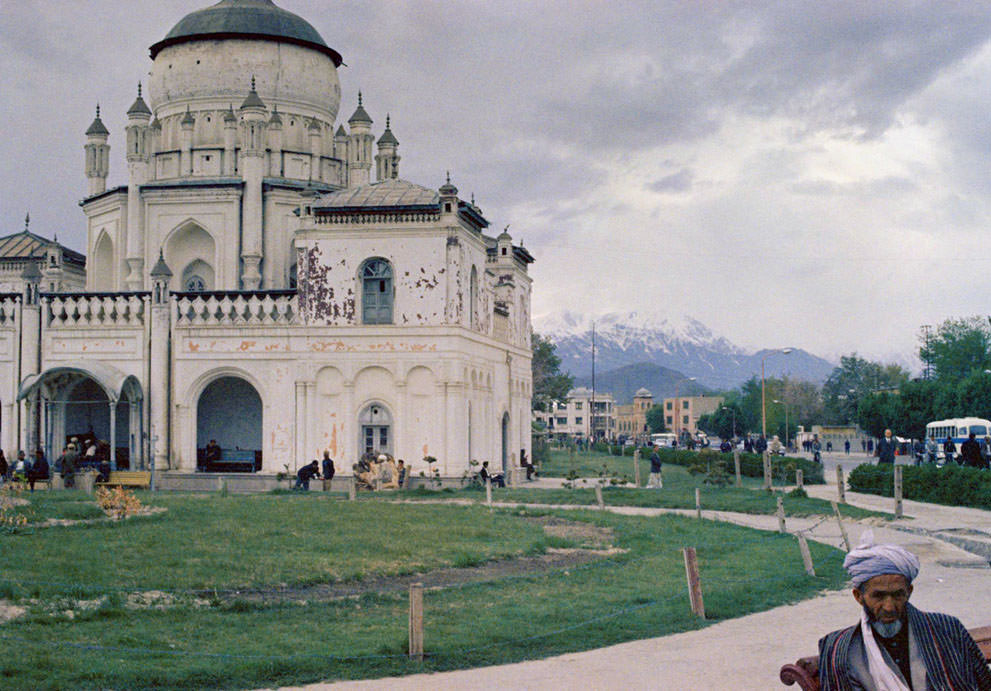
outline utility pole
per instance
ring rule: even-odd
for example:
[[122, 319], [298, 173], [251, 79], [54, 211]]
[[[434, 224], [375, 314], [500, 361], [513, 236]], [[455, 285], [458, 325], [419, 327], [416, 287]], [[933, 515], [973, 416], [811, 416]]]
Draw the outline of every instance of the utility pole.
[[[930, 363], [929, 340], [931, 325], [925, 324], [920, 327], [923, 329], [925, 337], [925, 347], [926, 355], [925, 364], [924, 379], [928, 381], [930, 378]], [[989, 317], [989, 321], [991, 321], [991, 317]]]
[[589, 422], [590, 435], [593, 440], [595, 439], [595, 426], [594, 422], [595, 406], [595, 352], [596, 344], [595, 323], [593, 320], [592, 327], [592, 380], [591, 378], [592, 390], [590, 403]]

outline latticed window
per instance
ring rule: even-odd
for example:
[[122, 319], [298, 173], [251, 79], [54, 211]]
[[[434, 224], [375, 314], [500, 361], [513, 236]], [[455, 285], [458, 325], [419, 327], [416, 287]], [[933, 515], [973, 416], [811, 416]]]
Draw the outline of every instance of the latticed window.
[[380, 259], [372, 259], [365, 263], [361, 272], [362, 280], [362, 298], [363, 324], [391, 324], [393, 320], [393, 280], [392, 269], [387, 261]]
[[186, 280], [184, 288], [188, 292], [202, 292], [206, 290], [206, 285], [204, 279], [197, 275], [193, 275]]

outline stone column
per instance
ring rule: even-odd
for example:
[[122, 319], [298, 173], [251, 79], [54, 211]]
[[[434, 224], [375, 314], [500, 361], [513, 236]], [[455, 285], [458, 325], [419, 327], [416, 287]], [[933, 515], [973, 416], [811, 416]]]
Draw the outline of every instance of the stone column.
[[151, 460], [156, 470], [163, 471], [170, 468], [170, 444], [172, 436], [170, 426], [170, 383], [171, 307], [167, 284], [167, 277], [163, 276], [158, 279], [154, 298], [150, 307], [151, 330], [150, 363], [150, 376], [148, 396], [150, 407], [150, 431], [152, 438]]
[[109, 424], [110, 430], [109, 435], [110, 451], [109, 449], [110, 457], [111, 470], [117, 470], [116, 459], [116, 413], [117, 401], [112, 399], [109, 404]]

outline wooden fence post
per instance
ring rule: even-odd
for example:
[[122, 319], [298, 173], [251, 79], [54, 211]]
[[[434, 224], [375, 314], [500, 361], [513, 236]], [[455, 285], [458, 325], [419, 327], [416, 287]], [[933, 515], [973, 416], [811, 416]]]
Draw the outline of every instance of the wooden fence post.
[[845, 527], [842, 522], [841, 514], [837, 502], [832, 501], [831, 504], [837, 519], [839, 527], [847, 552], [851, 552], [851, 544]]
[[734, 448], [733, 455], [734, 459], [736, 482], [736, 487], [742, 487], [741, 462], [740, 452], [739, 449]]
[[353, 475], [349, 478], [348, 489], [348, 497], [350, 501], [356, 501], [356, 480]]
[[763, 489], [768, 490], [772, 488], [773, 479], [772, 481], [771, 462], [769, 452], [765, 450], [763, 453]]
[[814, 577], [815, 573], [810, 551], [806, 538], [803, 534], [799, 533], [797, 536], [805, 570], [808, 575]]
[[491, 507], [492, 503], [492, 491], [491, 478], [486, 476], [486, 486], [485, 484], [486, 492], [486, 505]]
[[410, 600], [409, 617], [409, 658], [422, 662], [423, 658], [423, 583], [412, 583], [410, 587], [409, 596]]
[[778, 519], [779, 531], [781, 534], [786, 532], [785, 516], [782, 497], [778, 495], [776, 502], [777, 506], [776, 513]]
[[639, 488], [641, 480], [640, 475], [640, 452], [639, 448], [634, 450], [633, 460], [634, 458], [634, 477], [635, 487]]
[[804, 489], [804, 471], [800, 468], [796, 470], [796, 484], [798, 489]]
[[845, 504], [845, 483], [842, 465], [838, 465], [836, 470], [837, 476], [837, 485], [839, 502]]
[[695, 492], [696, 515], [697, 519], [701, 519], [702, 517], [700, 488], [696, 487]]
[[903, 516], [903, 466], [899, 465], [894, 465], [894, 490], [895, 512], [896, 518], [901, 519]]
[[594, 486], [596, 501], [599, 509], [602, 510], [605, 508], [601, 485], [597, 484]]
[[689, 594], [692, 612], [697, 616], [704, 619], [705, 615], [696, 550], [694, 547], [685, 547], [683, 550]]

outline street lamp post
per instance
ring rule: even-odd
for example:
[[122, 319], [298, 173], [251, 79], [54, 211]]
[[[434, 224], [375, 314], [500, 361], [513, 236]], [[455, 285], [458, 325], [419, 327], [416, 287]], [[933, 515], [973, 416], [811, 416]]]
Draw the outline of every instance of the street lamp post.
[[697, 377], [690, 377], [688, 378], [684, 378], [676, 382], [675, 413], [674, 417], [676, 438], [680, 441], [679, 426], [679, 421], [681, 414], [679, 389], [682, 382], [687, 382], [696, 381]]
[[766, 423], [766, 404], [765, 381], [765, 360], [771, 355], [778, 353], [787, 355], [794, 351], [792, 347], [773, 350], [767, 353], [762, 357], [761, 368], [761, 383], [762, 405], [762, 435], [765, 441], [767, 440]]
[[721, 406], [722, 410], [730, 409], [732, 414], [732, 419], [733, 437], [735, 442], [737, 435], [736, 435], [735, 412], [735, 408], [725, 406]]
[[786, 452], [789, 448], [789, 437], [788, 408], [788, 404], [783, 401], [775, 399], [773, 402], [777, 404], [780, 404], [784, 406], [786, 417], [786, 442], [785, 446]]

